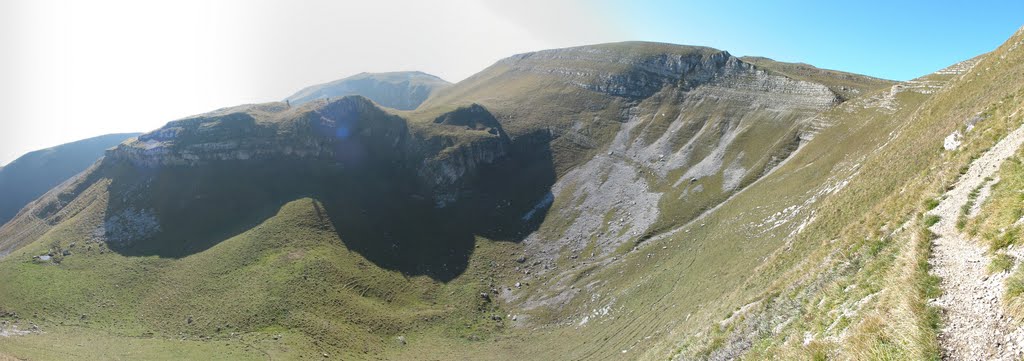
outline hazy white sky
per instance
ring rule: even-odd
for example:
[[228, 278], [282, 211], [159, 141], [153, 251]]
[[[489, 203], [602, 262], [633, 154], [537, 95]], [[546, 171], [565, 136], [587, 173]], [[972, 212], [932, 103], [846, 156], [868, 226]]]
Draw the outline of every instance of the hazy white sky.
[[626, 39], [630, 36], [601, 14], [580, 5], [587, 1], [496, 1], [460, 0], [431, 2], [410, 0], [338, 1], [314, 0], [297, 1], [207, 0], [144, 1], [0, 0], [0, 166], [29, 151], [108, 133], [154, 130], [171, 120], [231, 105], [279, 100], [308, 85], [329, 81], [364, 71], [421, 70], [454, 82], [462, 79], [504, 57], [517, 53], [547, 48]]
[[716, 1], [696, 0], [158, 0], [0, 0], [0, 165], [30, 151], [108, 133], [153, 130], [172, 120], [226, 106], [279, 100], [304, 87], [367, 71], [421, 70], [456, 82], [512, 54], [543, 49], [624, 40], [643, 40], [716, 47], [738, 55], [757, 55], [899, 80], [911, 79], [995, 48], [1024, 23], [1024, 2], [1017, 0], [976, 0], [978, 6], [964, 6], [956, 0], [891, 1], [749, 0]]

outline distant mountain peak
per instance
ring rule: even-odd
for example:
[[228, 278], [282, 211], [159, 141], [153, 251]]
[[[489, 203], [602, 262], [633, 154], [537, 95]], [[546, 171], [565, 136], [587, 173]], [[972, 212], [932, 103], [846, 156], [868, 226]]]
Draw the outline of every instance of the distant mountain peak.
[[85, 170], [102, 156], [105, 150], [140, 134], [136, 133], [125, 133], [121, 134], [110, 134], [91, 138], [30, 152], [0, 168], [0, 226], [12, 218], [27, 204], [67, 179]]
[[401, 71], [397, 72], [370, 73], [364, 72], [345, 78], [305, 88], [285, 99], [293, 105], [300, 105], [316, 99], [339, 97], [350, 95], [361, 95], [383, 106], [400, 110], [411, 110], [416, 108], [432, 94], [439, 89], [449, 86], [450, 83], [436, 76], [419, 71]]

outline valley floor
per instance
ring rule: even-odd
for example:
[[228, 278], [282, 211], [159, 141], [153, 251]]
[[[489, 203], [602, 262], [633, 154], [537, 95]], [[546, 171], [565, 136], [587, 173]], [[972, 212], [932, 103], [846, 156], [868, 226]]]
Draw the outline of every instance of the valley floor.
[[991, 184], [1002, 162], [1015, 154], [1024, 142], [1024, 126], [1017, 129], [972, 163], [969, 169], [952, 189], [947, 192], [937, 207], [928, 214], [941, 218], [930, 229], [938, 235], [933, 241], [933, 257], [930, 262], [934, 274], [940, 277], [943, 294], [935, 302], [943, 311], [943, 325], [939, 337], [944, 359], [953, 360], [975, 360], [979, 359], [1000, 360], [1020, 359], [1024, 352], [1024, 328], [1019, 327], [1003, 310], [1000, 299], [1004, 292], [1004, 282], [1010, 273], [1005, 271], [989, 275], [988, 269], [991, 259], [984, 246], [961, 233], [956, 225], [967, 204], [972, 203], [971, 193]]

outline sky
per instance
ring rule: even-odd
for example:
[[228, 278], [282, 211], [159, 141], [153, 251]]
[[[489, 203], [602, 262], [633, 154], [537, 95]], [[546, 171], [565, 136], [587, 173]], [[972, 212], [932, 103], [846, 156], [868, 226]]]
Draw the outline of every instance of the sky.
[[756, 55], [897, 80], [908, 80], [994, 49], [1024, 23], [1024, 1], [809, 1], [527, 0], [509, 1], [487, 0], [346, 0], [185, 0], [163, 1], [99, 0], [0, 0], [0, 166], [27, 152], [107, 133], [151, 131], [173, 120], [231, 105], [279, 100], [304, 87], [363, 72], [421, 70], [456, 83], [504, 57], [528, 51], [614, 41], [641, 40], [716, 47], [736, 55]]

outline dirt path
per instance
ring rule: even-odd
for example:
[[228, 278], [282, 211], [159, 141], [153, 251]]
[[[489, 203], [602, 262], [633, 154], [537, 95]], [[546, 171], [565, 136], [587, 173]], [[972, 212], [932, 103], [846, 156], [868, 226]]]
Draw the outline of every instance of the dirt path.
[[1017, 327], [1003, 311], [1000, 302], [1007, 272], [989, 275], [987, 271], [990, 259], [984, 246], [967, 238], [957, 230], [955, 224], [963, 205], [967, 203], [969, 193], [984, 183], [986, 177], [993, 177], [1003, 161], [1013, 155], [1024, 142], [1024, 126], [1014, 131], [974, 162], [952, 190], [948, 191], [938, 207], [928, 213], [940, 216], [942, 220], [930, 228], [939, 236], [933, 242], [933, 257], [930, 261], [933, 273], [942, 278], [941, 285], [944, 293], [934, 302], [943, 309], [943, 327], [938, 338], [943, 349], [943, 360], [1018, 360], [1024, 353], [1024, 329]]

